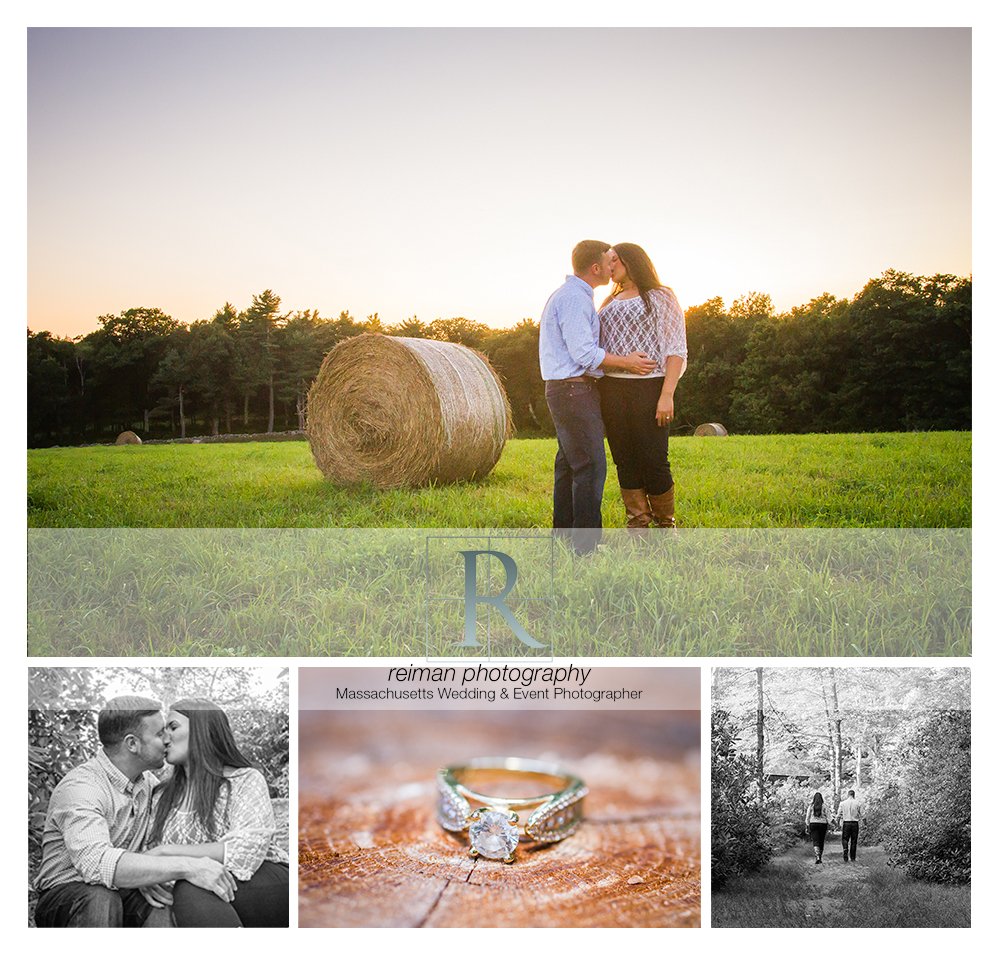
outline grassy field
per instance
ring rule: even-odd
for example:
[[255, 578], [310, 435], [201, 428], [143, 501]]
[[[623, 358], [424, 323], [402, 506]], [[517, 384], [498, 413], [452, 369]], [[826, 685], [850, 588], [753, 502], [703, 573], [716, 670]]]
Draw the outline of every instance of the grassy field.
[[800, 845], [769, 863], [761, 872], [736, 879], [712, 895], [712, 927], [971, 927], [971, 886], [949, 886], [913, 881], [901, 870], [887, 866], [885, 853], [879, 848], [859, 848], [857, 863], [843, 864], [838, 843], [828, 843], [823, 865], [813, 865], [810, 849]]
[[[463, 648], [462, 564], [457, 550], [483, 547], [484, 534], [474, 531], [459, 540], [431, 540], [419, 530], [288, 530], [34, 529], [29, 531], [28, 644], [30, 655], [524, 656], [527, 652], [492, 611], [479, 648]], [[532, 540], [491, 540], [518, 562], [517, 591], [507, 599], [517, 620], [553, 655], [636, 656], [780, 655], [795, 656], [968, 656], [971, 646], [970, 536], [968, 530], [685, 530], [638, 539], [623, 530], [608, 532], [601, 552], [582, 558], [542, 536]], [[480, 582], [484, 594], [496, 594], [503, 581]]]
[[[548, 528], [555, 440], [512, 440], [495, 470], [483, 481], [430, 489], [381, 492], [371, 488], [338, 489], [323, 479], [305, 442], [102, 447], [32, 450], [28, 454], [28, 522], [32, 527], [319, 528], [325, 527], [496, 528]], [[890, 527], [935, 528], [971, 526], [971, 433], [902, 433], [882, 434], [733, 437], [722, 439], [677, 438], [671, 441], [671, 461], [677, 484], [678, 518], [688, 528], [813, 527]], [[608, 528], [624, 525], [612, 467], [605, 493], [604, 520]]]
[[518, 588], [508, 601], [517, 619], [544, 647], [543, 654], [613, 656], [891, 656], [970, 655], [971, 648], [970, 435], [953, 433], [855, 436], [750, 437], [676, 440], [672, 445], [682, 530], [637, 537], [625, 532], [613, 482], [607, 489], [605, 544], [599, 553], [582, 559], [549, 538], [552, 440], [513, 441], [495, 471], [485, 481], [409, 492], [335, 488], [321, 477], [304, 442], [37, 450], [29, 453], [28, 649], [30, 655], [353, 656], [523, 656], [528, 653], [494, 612], [486, 610], [479, 647], [461, 647], [463, 578], [459, 550], [484, 548], [484, 536], [516, 530], [501, 547], [518, 562]]

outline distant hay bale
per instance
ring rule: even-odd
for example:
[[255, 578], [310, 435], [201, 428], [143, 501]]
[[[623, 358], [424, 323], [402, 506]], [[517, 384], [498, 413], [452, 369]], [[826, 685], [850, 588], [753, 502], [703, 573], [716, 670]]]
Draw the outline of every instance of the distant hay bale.
[[699, 425], [694, 432], [694, 436], [727, 436], [728, 433], [725, 427], [719, 423], [713, 422]]
[[119, 434], [116, 439], [115, 445], [119, 445], [142, 444], [142, 439], [130, 429]]
[[464, 346], [448, 342], [365, 333], [342, 342], [328, 353], [308, 394], [306, 432], [316, 463], [327, 479], [339, 485], [369, 482], [380, 488], [410, 487], [480, 478], [488, 474], [496, 464], [511, 433], [511, 412], [501, 381], [484, 356]]

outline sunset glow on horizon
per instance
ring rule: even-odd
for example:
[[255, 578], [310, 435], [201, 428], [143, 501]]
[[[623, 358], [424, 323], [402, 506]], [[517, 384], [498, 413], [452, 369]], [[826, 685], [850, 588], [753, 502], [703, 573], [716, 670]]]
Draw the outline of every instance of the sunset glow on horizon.
[[966, 29], [647, 29], [608, 30], [424, 29], [33, 29], [28, 38], [28, 327], [67, 337], [92, 331], [99, 315], [139, 306], [158, 307], [183, 323], [211, 317], [226, 300], [243, 309], [265, 287], [276, 291], [285, 310], [316, 309], [323, 316], [379, 314], [384, 324], [460, 316], [499, 327], [538, 317], [546, 298], [568, 272], [570, 248], [583, 237], [641, 244], [685, 306], [765, 291], [782, 311], [826, 292], [848, 298], [888, 268], [919, 274], [971, 274], [971, 32]]

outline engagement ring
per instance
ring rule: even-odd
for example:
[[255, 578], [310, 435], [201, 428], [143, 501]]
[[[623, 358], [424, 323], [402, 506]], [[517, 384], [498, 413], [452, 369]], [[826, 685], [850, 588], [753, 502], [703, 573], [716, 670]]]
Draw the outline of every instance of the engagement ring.
[[[547, 762], [509, 757], [505, 758], [482, 758], [440, 769], [436, 778], [438, 793], [437, 817], [441, 827], [450, 832], [469, 831], [470, 855], [512, 862], [521, 837], [541, 844], [564, 840], [575, 832], [583, 819], [583, 802], [587, 789], [581, 779]], [[495, 794], [494, 789], [502, 790], [503, 794]]]

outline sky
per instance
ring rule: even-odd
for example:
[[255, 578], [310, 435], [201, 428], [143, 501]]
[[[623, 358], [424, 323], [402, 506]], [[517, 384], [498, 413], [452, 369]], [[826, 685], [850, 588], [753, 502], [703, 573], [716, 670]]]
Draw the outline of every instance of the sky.
[[28, 327], [69, 337], [96, 329], [98, 315], [152, 305], [185, 322], [209, 318], [226, 300], [244, 308], [263, 288], [273, 289], [287, 310], [314, 309], [331, 318], [346, 309], [359, 319], [377, 311], [385, 323], [462, 316], [499, 327], [538, 317], [547, 296], [565, 277], [573, 244], [585, 238], [641, 244], [685, 307], [762, 290], [783, 310], [827, 292], [848, 298], [889, 267], [917, 274], [971, 274], [971, 41], [968, 29], [636, 29], [32, 29], [28, 35]]

